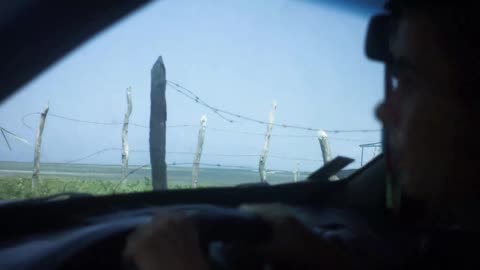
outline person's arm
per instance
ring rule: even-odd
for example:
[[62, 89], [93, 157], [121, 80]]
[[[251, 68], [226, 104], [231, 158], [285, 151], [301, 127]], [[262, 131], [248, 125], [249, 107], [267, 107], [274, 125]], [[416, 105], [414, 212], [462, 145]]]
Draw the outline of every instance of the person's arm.
[[[270, 243], [260, 246], [252, 246], [251, 250], [274, 269], [326, 270], [331, 269], [378, 269], [383, 267], [385, 251], [389, 247], [381, 247], [374, 237], [366, 237], [345, 227], [339, 226], [312, 229], [301, 221], [302, 217], [296, 217], [285, 208], [263, 208], [261, 209], [249, 210], [257, 213], [271, 223], [274, 228], [274, 238]], [[200, 249], [197, 230], [191, 221], [187, 217], [170, 214], [158, 215], [151, 223], [139, 228], [129, 237], [125, 253], [126, 257], [137, 266], [138, 270], [156, 270], [160, 269], [179, 270], [207, 270], [209, 266]]]

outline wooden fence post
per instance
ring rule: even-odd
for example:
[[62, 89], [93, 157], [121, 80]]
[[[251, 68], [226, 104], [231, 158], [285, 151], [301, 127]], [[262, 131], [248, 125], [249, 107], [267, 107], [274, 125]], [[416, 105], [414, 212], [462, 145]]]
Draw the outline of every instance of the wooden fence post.
[[34, 165], [32, 177], [32, 190], [36, 190], [40, 180], [40, 166], [41, 148], [43, 132], [45, 125], [46, 118], [49, 110], [49, 106], [47, 103], [47, 105], [41, 114], [40, 119], [39, 125], [36, 138], [36, 142], [34, 156]]
[[267, 127], [267, 131], [265, 136], [265, 140], [264, 144], [260, 158], [259, 165], [260, 181], [262, 182], [266, 182], [267, 177], [265, 168], [268, 151], [273, 125], [277, 104], [275, 100], [274, 100], [272, 104], [272, 107], [269, 116], [269, 122]]
[[360, 164], [361, 162], [361, 168], [363, 166], [364, 154], [364, 147], [363, 146], [359, 146], [361, 147], [361, 159]]
[[127, 102], [127, 110], [124, 116], [124, 120], [122, 132], [122, 173], [123, 177], [122, 184], [123, 185], [127, 182], [128, 168], [129, 149], [128, 140], [128, 131], [129, 119], [132, 112], [132, 98], [131, 87], [129, 87], [126, 92]]
[[299, 170], [299, 166], [300, 164], [297, 160], [296, 165], [296, 166], [293, 173], [294, 175], [294, 182], [298, 182]]
[[[318, 133], [318, 138], [320, 145], [322, 153], [324, 164], [328, 163], [332, 159], [330, 147], [327, 133], [323, 130], [319, 130]], [[339, 180], [339, 178], [335, 175], [330, 177], [330, 180]]]
[[150, 149], [150, 157], [152, 176], [152, 184], [154, 190], [162, 190], [167, 189], [167, 177], [165, 157], [166, 153], [165, 151], [166, 143], [166, 125], [167, 115], [165, 91], [166, 91], [166, 72], [162, 57], [160, 56], [151, 69], [151, 103], [150, 126], [150, 135], [149, 139]]
[[198, 134], [198, 138], [197, 147], [193, 164], [192, 177], [192, 188], [197, 188], [198, 177], [199, 171], [199, 165], [201, 158], [202, 153], [206, 127], [207, 121], [207, 117], [208, 116], [204, 115], [201, 118], [201, 126]]

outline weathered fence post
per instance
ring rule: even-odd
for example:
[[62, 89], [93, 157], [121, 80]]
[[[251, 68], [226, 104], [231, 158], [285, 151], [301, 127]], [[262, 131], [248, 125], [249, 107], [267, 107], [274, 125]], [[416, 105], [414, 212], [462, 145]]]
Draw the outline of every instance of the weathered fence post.
[[331, 160], [331, 153], [329, 144], [328, 137], [327, 133], [323, 130], [319, 130], [318, 133], [318, 138], [320, 145], [322, 153], [322, 155], [324, 163], [325, 164]]
[[[322, 155], [324, 163], [325, 164], [330, 161], [332, 159], [330, 147], [327, 133], [323, 130], [319, 130], [318, 133], [318, 138], [320, 145], [322, 153]], [[335, 175], [330, 177], [330, 180], [336, 180], [340, 179]]]
[[294, 175], [294, 182], [298, 182], [299, 170], [299, 166], [300, 164], [297, 160], [296, 165], [296, 166], [293, 173]]
[[123, 177], [122, 180], [122, 185], [123, 185], [127, 182], [128, 168], [129, 149], [128, 140], [128, 131], [129, 119], [132, 112], [132, 98], [131, 87], [129, 87], [126, 92], [127, 102], [127, 110], [124, 116], [124, 120], [122, 132], [122, 173]]
[[41, 148], [43, 132], [45, 125], [46, 118], [49, 110], [49, 106], [47, 103], [47, 105], [41, 114], [39, 124], [38, 130], [36, 138], [36, 142], [34, 156], [34, 165], [32, 177], [32, 190], [36, 190], [39, 182], [40, 170], [40, 166]]
[[201, 158], [202, 153], [206, 127], [207, 121], [207, 117], [208, 116], [204, 115], [201, 118], [201, 126], [198, 134], [198, 138], [197, 147], [193, 164], [192, 177], [192, 188], [197, 188], [198, 177], [199, 171], [199, 165]]
[[272, 107], [269, 116], [269, 122], [267, 126], [267, 131], [265, 136], [265, 140], [264, 144], [260, 158], [259, 165], [260, 181], [262, 182], [266, 182], [267, 177], [265, 168], [268, 151], [273, 125], [277, 104], [275, 100], [274, 100], [272, 104]]
[[360, 164], [361, 162], [361, 168], [363, 166], [364, 154], [364, 147], [363, 146], [359, 146], [361, 147], [361, 159]]
[[166, 137], [166, 125], [167, 115], [165, 91], [166, 91], [166, 72], [162, 57], [160, 56], [151, 69], [151, 103], [150, 126], [150, 135], [149, 139], [150, 147], [150, 157], [152, 176], [152, 184], [154, 190], [162, 190], [167, 188], [167, 178], [165, 157], [166, 153], [165, 151]]

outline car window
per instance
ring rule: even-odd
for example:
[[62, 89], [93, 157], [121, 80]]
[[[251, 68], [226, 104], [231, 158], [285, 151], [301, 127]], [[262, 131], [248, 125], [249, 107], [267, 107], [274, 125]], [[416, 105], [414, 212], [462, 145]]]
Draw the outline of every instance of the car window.
[[[81, 192], [104, 194], [152, 190], [152, 169], [162, 178], [162, 163], [166, 163], [166, 184], [169, 189], [232, 186], [263, 181], [272, 184], [301, 181], [331, 158], [341, 155], [354, 158], [355, 162], [335, 176], [340, 179], [350, 174], [380, 153], [380, 124], [374, 119], [373, 108], [382, 96], [382, 66], [366, 59], [362, 50], [369, 16], [309, 1], [212, 1], [159, 1], [148, 5], [98, 35], [65, 57], [0, 105], [0, 199], [28, 198], [66, 192]], [[163, 63], [166, 76], [161, 77]], [[151, 83], [152, 75], [157, 83]], [[152, 95], [152, 85], [156, 94]]]

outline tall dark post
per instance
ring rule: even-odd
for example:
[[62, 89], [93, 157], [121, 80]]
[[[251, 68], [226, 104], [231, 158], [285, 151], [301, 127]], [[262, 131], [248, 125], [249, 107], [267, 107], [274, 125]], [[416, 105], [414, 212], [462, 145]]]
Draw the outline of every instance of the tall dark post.
[[166, 75], [165, 68], [162, 57], [160, 56], [151, 69], [151, 103], [150, 126], [150, 135], [149, 139], [150, 147], [150, 156], [153, 190], [162, 190], [167, 189], [167, 177], [165, 157], [166, 153], [166, 123], [167, 117], [166, 102], [166, 98], [165, 94], [166, 90]]

